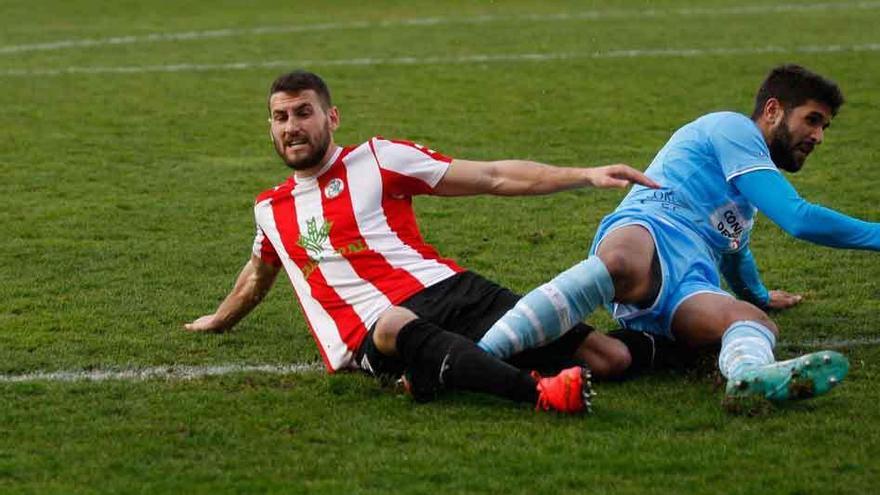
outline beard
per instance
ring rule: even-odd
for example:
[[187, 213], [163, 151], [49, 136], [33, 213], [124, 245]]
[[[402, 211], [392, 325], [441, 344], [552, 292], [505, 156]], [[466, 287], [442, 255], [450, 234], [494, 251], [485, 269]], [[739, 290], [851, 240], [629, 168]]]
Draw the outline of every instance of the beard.
[[284, 143], [279, 141], [273, 135], [273, 140], [276, 151], [286, 165], [293, 170], [306, 170], [320, 164], [326, 153], [331, 142], [331, 137], [329, 125], [317, 136], [307, 136], [308, 145], [311, 152], [307, 155], [297, 159], [291, 160], [285, 154], [285, 148]]
[[770, 156], [773, 162], [780, 168], [791, 173], [797, 173], [802, 167], [806, 158], [806, 154], [799, 155], [795, 153], [797, 147], [793, 142], [793, 138], [788, 126], [787, 117], [771, 135], [771, 141], [769, 145]]

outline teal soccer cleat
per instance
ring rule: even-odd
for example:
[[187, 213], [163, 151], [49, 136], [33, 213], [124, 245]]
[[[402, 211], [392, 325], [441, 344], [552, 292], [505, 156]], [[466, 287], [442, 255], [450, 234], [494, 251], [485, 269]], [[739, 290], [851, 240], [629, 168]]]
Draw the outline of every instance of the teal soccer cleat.
[[834, 351], [821, 351], [792, 359], [750, 369], [727, 381], [726, 394], [728, 400], [747, 397], [762, 397], [772, 401], [780, 401], [805, 399], [823, 395], [840, 383], [848, 373], [849, 363], [846, 357]]

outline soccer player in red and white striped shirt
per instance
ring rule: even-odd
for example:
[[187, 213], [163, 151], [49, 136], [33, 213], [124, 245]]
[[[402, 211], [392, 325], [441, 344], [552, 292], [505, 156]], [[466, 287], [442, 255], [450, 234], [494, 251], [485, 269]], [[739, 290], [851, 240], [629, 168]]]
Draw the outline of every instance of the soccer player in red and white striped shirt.
[[[579, 323], [579, 331], [568, 332], [563, 340], [503, 362], [474, 346], [490, 325], [517, 301], [518, 296], [445, 258], [421, 239], [412, 207], [412, 197], [421, 193], [448, 196], [483, 194], [508, 195], [539, 195], [579, 187], [625, 187], [633, 183], [657, 187], [650, 179], [624, 164], [593, 168], [565, 168], [518, 160], [482, 162], [453, 159], [419, 145], [377, 137], [357, 146], [337, 147], [332, 136], [339, 124], [339, 114], [323, 81], [313, 73], [297, 71], [278, 77], [270, 91], [269, 104], [272, 139], [279, 156], [294, 172], [287, 181], [259, 195], [254, 206], [257, 229], [252, 255], [231, 292], [214, 312], [184, 326], [189, 331], [219, 332], [230, 328], [262, 300], [282, 267], [288, 275], [328, 371], [360, 369], [377, 376], [407, 375], [416, 399], [426, 399], [441, 388], [459, 388], [485, 392], [566, 412], [577, 412], [589, 407], [589, 365], [597, 375], [614, 376], [629, 367], [632, 357], [625, 344]], [[554, 379], [527, 372], [530, 368], [558, 369], [575, 363]]]

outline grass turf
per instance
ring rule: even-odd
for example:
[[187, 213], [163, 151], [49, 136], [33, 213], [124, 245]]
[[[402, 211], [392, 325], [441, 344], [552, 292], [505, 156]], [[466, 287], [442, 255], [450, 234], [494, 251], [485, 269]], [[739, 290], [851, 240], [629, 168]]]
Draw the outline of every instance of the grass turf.
[[[876, 222], [878, 177], [878, 53], [873, 51], [797, 52], [804, 47], [875, 43], [880, 6], [868, 3], [766, 5], [754, 13], [733, 2], [506, 2], [502, 5], [461, 2], [246, 4], [235, 2], [40, 2], [5, 2], [0, 46], [219, 29], [335, 24], [316, 30], [0, 52], [0, 205], [0, 369], [3, 373], [179, 364], [314, 362], [318, 356], [283, 278], [258, 310], [226, 336], [204, 336], [182, 333], [181, 324], [215, 308], [250, 252], [253, 196], [286, 176], [266, 137], [265, 90], [281, 67], [121, 74], [11, 75], [7, 71], [197, 63], [303, 61], [327, 78], [342, 113], [341, 143], [357, 143], [373, 135], [416, 140], [453, 156], [475, 159], [522, 157], [570, 166], [625, 162], [644, 168], [675, 127], [718, 108], [749, 112], [753, 93], [765, 71], [780, 61], [797, 61], [837, 79], [848, 96], [847, 104], [803, 172], [790, 179], [806, 198]], [[729, 416], [720, 409], [720, 391], [708, 377], [662, 375], [622, 384], [602, 384], [594, 416], [575, 419], [543, 415], [489, 398], [459, 393], [421, 407], [359, 375], [232, 376], [188, 381], [0, 384], [0, 490], [11, 493], [200, 492], [436, 493], [445, 492], [595, 493], [870, 493], [878, 482], [877, 346], [847, 349], [853, 367], [847, 384], [826, 398], [762, 412], [754, 417]], [[417, 208], [424, 235], [448, 257], [523, 292], [581, 258], [599, 220], [623, 197], [621, 192], [579, 191], [538, 198], [418, 198]], [[806, 294], [802, 306], [776, 316], [787, 344], [819, 339], [877, 338], [875, 319], [880, 302], [876, 254], [818, 248], [787, 237], [764, 218], [756, 227], [752, 245], [767, 285]], [[635, 50], [741, 48], [743, 53], [467, 63], [334, 65], [316, 61], [541, 53], [570, 54]], [[610, 329], [608, 316], [598, 313], [590, 321]], [[416, 19], [440, 18], [432, 23], [387, 22]]]

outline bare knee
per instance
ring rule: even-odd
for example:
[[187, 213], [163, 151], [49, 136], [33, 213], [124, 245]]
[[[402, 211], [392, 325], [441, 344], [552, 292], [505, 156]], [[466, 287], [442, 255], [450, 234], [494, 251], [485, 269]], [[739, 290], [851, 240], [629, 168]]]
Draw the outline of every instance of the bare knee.
[[725, 330], [738, 321], [749, 321], [758, 323], [769, 329], [773, 334], [778, 336], [779, 331], [777, 326], [762, 309], [748, 302], [736, 299], [732, 299], [723, 307], [722, 314], [724, 322], [723, 326]]
[[774, 335], [778, 335], [778, 327], [763, 310], [745, 301], [737, 300], [725, 295], [707, 293], [695, 295], [684, 301], [674, 315], [672, 323], [672, 330], [677, 340], [691, 347], [698, 348], [714, 345], [720, 343], [726, 331], [735, 323], [739, 321], [750, 321], [758, 323], [769, 329]]
[[397, 306], [392, 306], [382, 313], [376, 323], [372, 335], [373, 341], [377, 349], [383, 354], [390, 356], [397, 356], [396, 344], [397, 336], [402, 328], [408, 323], [418, 318], [416, 314], [405, 308]]
[[577, 351], [577, 356], [587, 362], [594, 376], [601, 378], [612, 378], [622, 376], [628, 369], [632, 362], [632, 357], [626, 345], [622, 342], [595, 330], [586, 338]]

